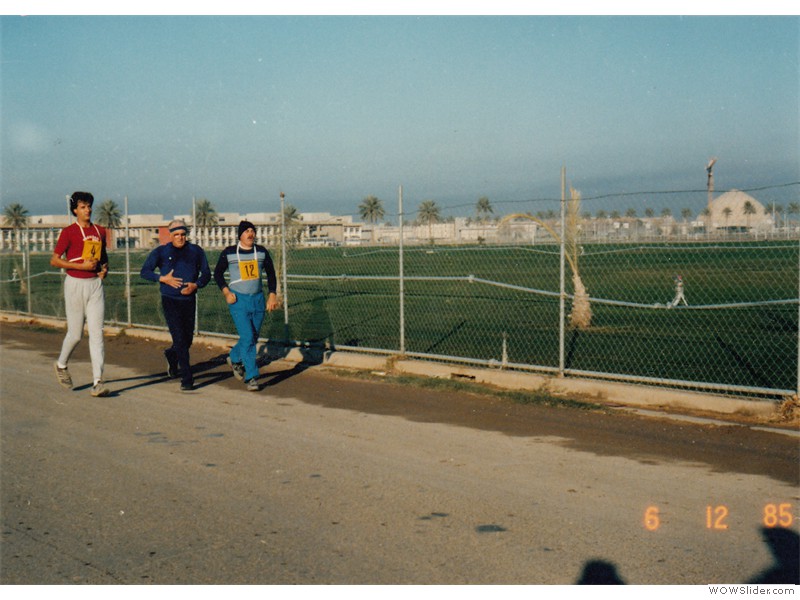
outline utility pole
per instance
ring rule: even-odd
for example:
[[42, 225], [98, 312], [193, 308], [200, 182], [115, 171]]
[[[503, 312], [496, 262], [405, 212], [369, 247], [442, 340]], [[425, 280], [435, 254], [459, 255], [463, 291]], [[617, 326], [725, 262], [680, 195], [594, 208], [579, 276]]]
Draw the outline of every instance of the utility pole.
[[282, 297], [284, 312], [284, 324], [287, 341], [288, 339], [288, 325], [289, 321], [288, 306], [288, 291], [286, 267], [286, 250], [287, 246], [286, 239], [286, 223], [285, 200], [285, 194], [281, 190], [280, 195], [281, 227], [281, 269], [283, 290], [282, 291]]
[[707, 174], [707, 181], [708, 197], [707, 206], [709, 215], [710, 217], [712, 204], [714, 188], [713, 167], [717, 160], [717, 158], [711, 158], [706, 168]]

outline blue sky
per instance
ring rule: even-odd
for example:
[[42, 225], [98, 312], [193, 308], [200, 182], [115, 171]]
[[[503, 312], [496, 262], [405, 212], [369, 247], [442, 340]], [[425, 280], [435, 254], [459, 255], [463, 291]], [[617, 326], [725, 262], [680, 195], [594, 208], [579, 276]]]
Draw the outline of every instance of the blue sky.
[[[188, 214], [193, 196], [210, 199], [219, 212], [277, 212], [280, 190], [298, 210], [354, 214], [367, 194], [382, 198], [389, 219], [396, 212], [397, 188], [402, 184], [407, 213], [428, 198], [437, 202], [444, 215], [470, 215], [479, 196], [487, 196], [499, 214], [552, 207], [541, 199], [560, 197], [560, 167], [566, 167], [568, 181], [588, 198], [644, 191], [705, 189], [707, 159], [719, 157], [714, 172], [717, 190], [748, 189], [800, 181], [799, 17], [460, 16], [327, 16], [174, 17], [6, 16], [1, 18], [2, 206], [19, 201], [33, 214], [61, 213], [65, 195], [77, 189], [92, 191], [97, 199], [129, 200], [131, 213]], [[587, 210], [622, 208], [640, 202], [703, 206], [703, 193], [675, 199], [670, 196], [612, 197], [585, 202]], [[797, 186], [761, 193], [784, 204], [797, 200]]]

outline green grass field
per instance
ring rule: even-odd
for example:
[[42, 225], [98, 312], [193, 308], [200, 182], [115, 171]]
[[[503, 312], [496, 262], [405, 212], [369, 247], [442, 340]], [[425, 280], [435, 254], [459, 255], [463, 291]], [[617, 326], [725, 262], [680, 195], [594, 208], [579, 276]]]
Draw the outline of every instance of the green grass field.
[[[584, 247], [579, 259], [580, 274], [592, 300], [593, 323], [587, 330], [566, 329], [565, 352], [566, 369], [713, 384], [785, 390], [797, 390], [798, 340], [798, 243], [755, 243], [741, 244], [601, 245]], [[559, 365], [559, 258], [557, 246], [507, 246], [411, 247], [405, 249], [405, 351], [442, 356], [501, 361], [505, 344], [508, 362], [551, 368]], [[319, 248], [293, 250], [288, 258], [289, 337], [311, 343], [396, 351], [400, 345], [398, 262], [398, 248]], [[137, 272], [146, 254], [131, 254], [132, 323], [163, 326], [157, 285], [142, 280]], [[234, 334], [227, 307], [213, 282], [199, 296], [200, 330]], [[60, 275], [44, 275], [31, 279], [32, 313], [63, 316]], [[19, 293], [19, 282], [7, 282], [19, 257], [0, 255], [0, 309], [27, 312], [28, 295]], [[125, 324], [128, 320], [124, 275], [113, 274], [106, 280], [107, 320]], [[664, 309], [674, 294], [674, 276], [683, 275], [689, 308]], [[265, 337], [284, 338], [283, 311], [271, 315], [261, 332]], [[33, 255], [31, 273], [50, 271], [48, 256]], [[124, 253], [111, 253], [111, 271], [124, 271]], [[465, 280], [468, 276], [526, 290]], [[212, 269], [219, 253], [208, 251]], [[572, 292], [571, 275], [567, 269], [567, 293]], [[768, 304], [780, 300], [794, 300], [785, 304]]]

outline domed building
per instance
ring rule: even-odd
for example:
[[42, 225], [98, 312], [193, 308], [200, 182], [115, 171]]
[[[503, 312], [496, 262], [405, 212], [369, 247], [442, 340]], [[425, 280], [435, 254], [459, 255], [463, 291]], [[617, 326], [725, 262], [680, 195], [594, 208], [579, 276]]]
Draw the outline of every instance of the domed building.
[[773, 229], [773, 222], [772, 215], [767, 212], [763, 204], [745, 192], [733, 189], [721, 195], [712, 201], [711, 206], [710, 224], [709, 231], [720, 230], [735, 231], [740, 232], [769, 230]]

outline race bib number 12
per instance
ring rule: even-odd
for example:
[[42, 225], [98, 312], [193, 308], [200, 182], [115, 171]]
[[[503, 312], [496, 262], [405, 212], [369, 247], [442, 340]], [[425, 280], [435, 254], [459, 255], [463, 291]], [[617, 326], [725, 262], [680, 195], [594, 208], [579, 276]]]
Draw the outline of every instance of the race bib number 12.
[[256, 260], [252, 260], [248, 261], [241, 261], [239, 264], [241, 280], [246, 281], [253, 280], [258, 278], [258, 269]]

